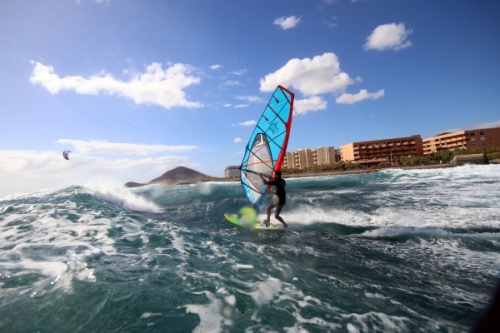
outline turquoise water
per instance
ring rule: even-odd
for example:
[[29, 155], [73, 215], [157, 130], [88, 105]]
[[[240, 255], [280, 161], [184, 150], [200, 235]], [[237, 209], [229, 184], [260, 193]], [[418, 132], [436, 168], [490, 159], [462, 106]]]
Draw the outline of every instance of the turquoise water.
[[289, 226], [288, 230], [256, 231], [240, 229], [225, 221], [223, 212], [236, 213], [246, 202], [238, 182], [206, 183], [199, 186], [184, 185], [165, 188], [155, 186], [131, 190], [118, 185], [75, 186], [54, 191], [0, 198], [0, 332], [377, 332], [468, 332], [486, 307], [498, 281], [500, 265], [500, 166], [490, 165], [428, 170], [388, 170], [370, 174], [287, 179], [288, 200], [282, 214]]

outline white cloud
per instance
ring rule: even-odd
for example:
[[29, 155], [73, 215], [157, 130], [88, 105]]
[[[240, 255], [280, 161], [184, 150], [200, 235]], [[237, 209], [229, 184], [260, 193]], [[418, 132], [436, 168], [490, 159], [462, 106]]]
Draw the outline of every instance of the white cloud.
[[236, 143], [241, 143], [242, 142], [242, 138], [238, 138], [240, 137], [234, 139], [235, 144]]
[[229, 80], [225, 82], [221, 85], [226, 86], [239, 86], [242, 84], [239, 81], [235, 80]]
[[375, 93], [369, 93], [363, 89], [357, 94], [349, 94], [344, 91], [351, 85], [362, 82], [361, 77], [352, 78], [346, 73], [341, 70], [337, 56], [333, 53], [325, 53], [312, 58], [296, 59], [291, 59], [282, 67], [275, 72], [267, 75], [260, 82], [260, 90], [264, 92], [274, 91], [279, 84], [291, 88], [307, 97], [304, 99], [295, 101], [294, 110], [296, 114], [305, 114], [311, 111], [319, 111], [327, 108], [327, 101], [320, 95], [329, 94], [339, 96], [336, 100], [337, 103], [346, 104], [352, 104], [367, 99], [378, 99], [384, 95], [384, 90], [380, 90]]
[[245, 108], [249, 106], [249, 104], [235, 104], [228, 103], [224, 104], [224, 107], [229, 108]]
[[324, 99], [319, 96], [313, 96], [313, 97], [305, 99], [299, 100], [295, 100], [294, 105], [294, 113], [297, 114], [305, 114], [312, 111], [318, 111], [326, 109], [327, 105], [327, 103]]
[[193, 85], [199, 84], [201, 80], [198, 76], [192, 75], [193, 68], [188, 65], [177, 63], [165, 69], [158, 63], [153, 63], [147, 66], [145, 72], [127, 81], [123, 81], [116, 79], [110, 74], [102, 73], [87, 78], [80, 76], [73, 76], [59, 77], [52, 66], [47, 66], [39, 62], [31, 61], [34, 66], [30, 81], [34, 84], [38, 84], [44, 87], [53, 95], [65, 90], [72, 90], [79, 94], [96, 95], [102, 93], [115, 94], [132, 100], [137, 104], [149, 104], [158, 105], [168, 109], [176, 107], [181, 107], [194, 108], [202, 106], [199, 102], [194, 102], [187, 100], [185, 89]]
[[481, 123], [473, 126], [471, 129], [476, 129], [491, 128], [500, 127], [500, 120], [495, 120], [497, 121], [494, 121], [486, 123]]
[[337, 18], [336, 16], [332, 16], [329, 20], [324, 22], [325, 25], [329, 28], [333, 28], [337, 26], [338, 25], [337, 22]]
[[264, 101], [261, 97], [255, 96], [237, 96], [236, 99], [246, 101], [250, 103], [264, 103]]
[[336, 99], [336, 102], [340, 104], [352, 104], [368, 99], [374, 100], [378, 99], [383, 96], [384, 96], [385, 91], [386, 90], [382, 89], [374, 93], [369, 93], [367, 90], [363, 89], [358, 92], [360, 93], [354, 94], [344, 93]]
[[123, 184], [129, 181], [146, 182], [157, 177], [167, 171], [181, 165], [190, 166], [188, 158], [183, 156], [163, 156], [155, 158], [131, 159], [132, 158], [111, 159], [73, 153], [68, 161], [63, 158], [61, 152], [47, 151], [0, 151], [0, 196], [18, 193], [29, 193], [47, 189], [56, 189], [69, 186], [73, 184], [84, 184], [92, 182], [108, 181]]
[[387, 50], [398, 50], [409, 47], [412, 45], [411, 41], [407, 40], [408, 37], [413, 31], [405, 28], [404, 22], [399, 24], [393, 23], [378, 26], [367, 39], [367, 41], [363, 47], [367, 50], [380, 50], [378, 51]]
[[240, 76], [245, 74], [247, 73], [247, 69], [240, 69], [242, 70], [237, 70], [230, 72], [229, 73], [229, 74], [234, 75]]
[[248, 103], [243, 103], [237, 104], [227, 103], [223, 105], [226, 108], [245, 108], [249, 107], [250, 103], [264, 103], [264, 101], [262, 98], [255, 96], [239, 96], [235, 97], [236, 100], [243, 101], [247, 102]]
[[289, 60], [286, 64], [275, 72], [267, 75], [260, 81], [260, 90], [264, 92], [274, 91], [279, 84], [288, 87], [293, 87], [306, 96], [311, 96], [329, 93], [336, 93], [343, 92], [347, 87], [356, 82], [346, 73], [341, 71], [339, 62], [337, 56], [333, 53], [325, 53], [321, 55], [311, 58], [297, 59], [297, 58]]
[[73, 146], [75, 151], [82, 154], [95, 153], [104, 153], [118, 155], [147, 155], [165, 152], [183, 152], [197, 149], [197, 146], [178, 146], [156, 145], [137, 144], [127, 143], [115, 143], [111, 142], [94, 140], [90, 141], [86, 141], [65, 139], [61, 139], [56, 142], [63, 144], [67, 144]]
[[281, 29], [285, 30], [290, 29], [295, 27], [300, 23], [301, 17], [291, 16], [287, 17], [280, 17], [274, 20], [273, 24], [277, 25], [281, 27]]
[[[103, 3], [107, 5], [109, 5], [109, 4], [111, 0], [94, 0], [94, 2], [98, 4]], [[84, 0], [76, 0], [76, 3], [79, 5], [81, 5], [81, 2]]]
[[223, 68], [223, 66], [218, 64], [217, 64], [210, 66], [210, 69], [215, 70], [217, 70]]
[[257, 124], [257, 121], [253, 120], [248, 120], [250, 121], [245, 121], [232, 126], [253, 126]]

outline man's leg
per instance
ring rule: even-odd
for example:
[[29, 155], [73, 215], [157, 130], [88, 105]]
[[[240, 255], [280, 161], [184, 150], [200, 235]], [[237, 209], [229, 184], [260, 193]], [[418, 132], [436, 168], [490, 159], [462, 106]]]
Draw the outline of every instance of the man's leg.
[[284, 220], [280, 215], [280, 213], [282, 209], [283, 206], [281, 205], [279, 205], [276, 210], [275, 215], [274, 217], [283, 224], [286, 229], [287, 227], [287, 225]]
[[267, 218], [265, 222], [266, 226], [269, 226], [270, 225], [270, 221], [271, 211], [273, 207], [273, 205], [269, 205], [267, 208], [266, 212], [267, 214]]

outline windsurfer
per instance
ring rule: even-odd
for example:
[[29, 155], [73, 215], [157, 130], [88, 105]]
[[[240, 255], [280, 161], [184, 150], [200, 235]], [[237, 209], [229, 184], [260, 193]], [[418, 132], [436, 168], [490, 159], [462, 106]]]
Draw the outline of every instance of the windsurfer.
[[275, 190], [275, 194], [273, 198], [272, 203], [268, 206], [266, 211], [267, 215], [267, 219], [265, 223], [268, 227], [270, 224], [270, 217], [272, 209], [276, 208], [274, 217], [283, 224], [286, 229], [287, 225], [283, 219], [280, 215], [282, 209], [286, 202], [286, 193], [285, 189], [286, 185], [286, 181], [281, 178], [281, 171], [276, 171], [274, 179], [267, 180], [263, 177], [262, 173], [259, 174], [264, 184], [274, 186]]

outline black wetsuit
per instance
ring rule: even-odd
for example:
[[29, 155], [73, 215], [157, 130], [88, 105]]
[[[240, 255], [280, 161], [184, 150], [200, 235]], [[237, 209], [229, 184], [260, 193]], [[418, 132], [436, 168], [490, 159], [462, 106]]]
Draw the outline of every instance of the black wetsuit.
[[286, 185], [286, 181], [283, 179], [276, 179], [268, 182], [269, 185], [274, 186], [275, 190], [275, 194], [278, 198], [280, 203], [276, 204], [281, 207], [286, 204], [286, 193], [285, 189]]

